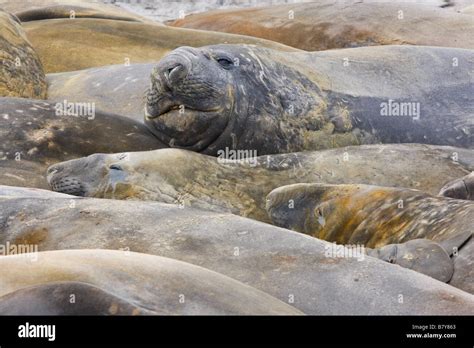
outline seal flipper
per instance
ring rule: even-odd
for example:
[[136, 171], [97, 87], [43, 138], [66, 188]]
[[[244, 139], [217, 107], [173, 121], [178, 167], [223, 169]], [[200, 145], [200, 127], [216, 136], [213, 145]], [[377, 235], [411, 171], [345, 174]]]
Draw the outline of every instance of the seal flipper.
[[473, 172], [459, 179], [454, 180], [449, 182], [442, 187], [439, 193], [440, 196], [466, 200], [474, 200], [474, 172]]

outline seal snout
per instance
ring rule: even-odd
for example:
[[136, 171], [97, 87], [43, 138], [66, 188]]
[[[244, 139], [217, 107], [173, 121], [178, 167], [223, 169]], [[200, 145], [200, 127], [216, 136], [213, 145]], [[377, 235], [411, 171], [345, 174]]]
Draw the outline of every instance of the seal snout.
[[60, 164], [56, 164], [48, 168], [47, 173], [47, 181], [49, 185], [53, 191], [72, 195], [79, 196], [85, 196], [85, 189], [81, 182], [77, 178], [73, 178], [69, 177], [63, 175], [63, 171], [64, 167]]

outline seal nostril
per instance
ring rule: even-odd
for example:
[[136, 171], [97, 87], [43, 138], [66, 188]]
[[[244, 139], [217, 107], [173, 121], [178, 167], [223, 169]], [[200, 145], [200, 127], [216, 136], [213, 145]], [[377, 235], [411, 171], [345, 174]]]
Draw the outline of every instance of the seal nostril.
[[176, 65], [167, 69], [166, 74], [167, 79], [169, 80], [176, 76], [179, 72], [183, 70], [183, 65], [179, 64]]

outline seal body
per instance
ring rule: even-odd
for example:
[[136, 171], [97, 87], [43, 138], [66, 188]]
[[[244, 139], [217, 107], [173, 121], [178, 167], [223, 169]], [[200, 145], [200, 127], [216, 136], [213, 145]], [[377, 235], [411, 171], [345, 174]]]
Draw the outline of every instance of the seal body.
[[332, 184], [339, 184], [356, 182], [376, 185], [415, 188], [435, 194], [445, 182], [464, 175], [474, 168], [474, 155], [471, 150], [435, 146], [408, 144], [357, 146], [320, 151], [264, 156], [233, 161], [222, 158], [216, 158], [178, 149], [163, 149], [155, 151], [108, 155], [98, 154], [57, 164], [50, 167], [47, 175], [50, 186], [54, 191], [90, 197], [144, 200], [152, 200], [232, 213], [264, 221], [269, 221], [265, 206], [265, 197], [271, 190], [284, 185], [305, 182], [322, 182]]
[[[28, 255], [11, 255], [1, 258], [0, 262], [9, 270], [0, 281], [0, 295], [5, 295], [38, 284], [67, 281], [87, 282], [105, 291], [134, 305], [162, 315], [180, 315], [205, 314], [209, 315], [238, 314], [297, 315], [302, 313], [289, 305], [282, 302], [265, 293], [215, 272], [184, 262], [158, 256], [130, 252], [125, 255], [123, 251], [100, 250], [62, 250], [42, 252], [37, 255], [37, 262], [31, 262]], [[67, 301], [63, 306], [71, 306]]]
[[[41, 257], [43, 251], [99, 248], [119, 251], [124, 265], [129, 263], [128, 254], [133, 252], [157, 255], [197, 265], [222, 274], [264, 292], [308, 314], [322, 315], [415, 314], [451, 314], [472, 313], [474, 303], [471, 295], [425, 276], [365, 255], [361, 258], [346, 258], [326, 254], [332, 244], [305, 235], [234, 215], [154, 202], [122, 201], [104, 199], [59, 197], [48, 197], [43, 198], [33, 197], [0, 197], [0, 209], [3, 213], [0, 225], [0, 244], [5, 245], [9, 241], [11, 245], [36, 245]], [[143, 280], [134, 282], [127, 274], [128, 283], [120, 285], [109, 279], [104, 287], [96, 281], [90, 283], [117, 296], [117, 290], [128, 289], [128, 284], [144, 284]], [[83, 256], [86, 263], [82, 269], [92, 273], [100, 279], [105, 276], [105, 270], [98, 259]], [[142, 274], [141, 265], [125, 266], [134, 274]], [[160, 274], [152, 273], [153, 283], [161, 281]], [[133, 290], [134, 298], [143, 296], [141, 291]], [[25, 272], [34, 273], [29, 263], [25, 267]], [[54, 259], [56, 268], [62, 264], [61, 259]], [[399, 294], [403, 294], [404, 304], [399, 303]], [[18, 282], [20, 278], [16, 274], [10, 278]], [[78, 282], [86, 272], [74, 278]], [[198, 291], [188, 283], [194, 295]], [[82, 262], [73, 264], [76, 271]], [[193, 294], [182, 292], [188, 299]], [[171, 299], [170, 306], [176, 300], [176, 296]], [[130, 299], [129, 294], [120, 298]], [[132, 305], [140, 306], [135, 300]], [[236, 294], [229, 289], [229, 294]], [[248, 308], [249, 303], [241, 308]]]
[[468, 16], [432, 6], [428, 4], [412, 4], [401, 1], [371, 3], [356, 1], [320, 1], [315, 2], [243, 9], [220, 10], [189, 15], [184, 18], [173, 21], [169, 25], [180, 27], [209, 30], [260, 37], [309, 51], [366, 46], [402, 44], [448, 47], [474, 48], [474, 24]]
[[159, 139], [170, 146], [196, 151], [214, 156], [227, 149], [255, 151], [260, 155], [375, 143], [420, 143], [472, 148], [474, 143], [472, 76], [470, 69], [474, 51], [460, 49], [412, 46], [384, 46], [315, 52], [285, 52], [242, 45], [218, 45], [198, 48], [182, 47], [170, 53], [157, 64], [151, 75], [151, 87], [147, 93], [146, 124]]
[[[433, 196], [417, 190], [398, 188], [362, 185], [295, 184], [276, 189], [267, 196], [267, 209], [273, 222], [277, 225], [306, 233], [325, 240], [346, 243], [364, 244], [369, 247], [379, 247], [387, 244], [404, 242], [412, 239], [425, 238], [441, 241], [451, 238], [459, 234], [469, 233], [474, 212], [474, 206], [472, 202]], [[294, 206], [287, 206], [290, 200], [294, 202]]]
[[68, 18], [66, 19], [87, 18], [100, 18], [112, 20], [137, 21], [143, 22], [147, 21], [147, 19], [123, 9], [118, 6], [111, 4], [100, 3], [95, 0], [38, 0], [16, 1], [3, 0], [0, 5], [4, 10], [16, 15], [21, 22], [25, 22], [41, 20]]
[[37, 54], [28, 40], [22, 27], [17, 18], [10, 14], [0, 10], [0, 53], [2, 58], [0, 66], [0, 96], [5, 97], [19, 97], [45, 99], [47, 88], [43, 68], [40, 60]]
[[[158, 313], [134, 305], [95, 286], [83, 282], [65, 281], [42, 284], [20, 289], [0, 297], [0, 313], [3, 315], [150, 315]], [[73, 293], [74, 297], [70, 298]]]
[[[470, 292], [474, 281], [470, 270], [473, 260], [473, 255], [469, 253], [471, 248], [472, 222], [474, 215], [474, 204], [468, 201], [432, 196], [416, 190], [359, 185], [294, 184], [276, 189], [267, 196], [267, 209], [270, 217], [275, 225], [312, 235], [312, 236], [341, 244], [358, 245], [380, 249], [369, 254], [422, 272], [443, 281], [453, 280], [453, 285]], [[425, 241], [419, 241], [420, 238], [429, 239], [443, 245], [431, 245]], [[447, 259], [452, 256], [452, 265]]]
[[0, 183], [4, 185], [38, 187], [46, 188], [45, 171], [50, 164], [95, 153], [102, 153], [134, 150], [149, 150], [164, 147], [143, 125], [127, 118], [95, 110], [95, 103], [75, 103], [63, 101], [57, 103], [31, 99], [9, 98], [0, 98], [0, 137], [2, 141], [0, 145], [0, 166], [1, 170]]
[[[126, 66], [122, 64], [88, 69], [76, 71], [51, 74], [47, 74], [48, 88], [48, 99], [60, 102], [64, 100], [80, 103], [86, 101], [95, 103], [97, 109], [131, 118], [143, 124], [144, 117], [143, 113], [145, 102], [144, 95], [150, 84], [149, 79], [154, 63], [145, 63], [143, 64], [133, 64]], [[104, 91], [110, 91], [105, 94]]]
[[22, 25], [32, 45], [38, 54], [42, 62], [46, 73], [66, 72], [101, 66], [118, 64], [127, 65], [136, 63], [155, 62], [172, 50], [181, 46], [201, 46], [224, 43], [245, 44], [252, 44], [287, 51], [297, 51], [297, 49], [267, 40], [238, 35], [168, 27], [157, 23], [141, 22], [94, 18], [87, 18], [63, 19], [59, 18], [26, 22]]

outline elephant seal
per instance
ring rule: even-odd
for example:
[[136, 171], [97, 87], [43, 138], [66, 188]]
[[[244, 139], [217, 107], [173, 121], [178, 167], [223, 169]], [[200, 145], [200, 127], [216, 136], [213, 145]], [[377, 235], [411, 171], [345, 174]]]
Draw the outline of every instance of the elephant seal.
[[239, 161], [231, 161], [224, 158], [216, 158], [178, 149], [164, 149], [147, 152], [134, 152], [111, 155], [98, 154], [53, 165], [48, 169], [47, 178], [53, 191], [88, 197], [145, 200], [152, 200], [232, 213], [270, 222], [265, 207], [265, 197], [271, 190], [284, 185], [302, 182], [321, 182], [333, 184], [363, 183], [376, 185], [415, 188], [435, 194], [446, 181], [465, 175], [474, 168], [474, 152], [466, 149], [410, 144], [357, 146], [319, 151], [245, 158]]
[[99, 152], [112, 153], [120, 151], [139, 150], [147, 150], [165, 147], [142, 125], [127, 118], [95, 110], [94, 104], [88, 103], [72, 103], [64, 100], [58, 103], [30, 99], [14, 98], [0, 98], [0, 137], [2, 141], [0, 145], [0, 184], [4, 185], [46, 188], [45, 171], [47, 167], [54, 163]]
[[70, 281], [50, 283], [28, 287], [18, 290], [0, 297], [0, 314], [3, 315], [144, 315], [159, 314], [152, 311], [142, 308], [136, 306], [95, 286], [85, 283]]
[[418, 238], [426, 238], [439, 242], [461, 234], [471, 233], [472, 221], [474, 214], [474, 202], [457, 200], [431, 195], [418, 190], [357, 184], [345, 185], [315, 184], [294, 184], [275, 189], [267, 197], [267, 211], [274, 224], [311, 235], [315, 237], [334, 242], [362, 244], [368, 247], [378, 247], [393, 243], [399, 243]]
[[[361, 245], [372, 248], [383, 248], [375, 254], [384, 259], [389, 252], [396, 252], [400, 246], [386, 246], [387, 244], [402, 243], [422, 238], [432, 240], [440, 244], [453, 259], [454, 274], [461, 273], [464, 277], [455, 276], [454, 285], [464, 290], [471, 290], [474, 279], [467, 269], [473, 262], [473, 253], [469, 254], [466, 241], [470, 240], [472, 233], [472, 224], [474, 213], [474, 202], [433, 196], [417, 190], [360, 185], [295, 184], [274, 189], [267, 197], [267, 209], [272, 221], [275, 225], [287, 228], [340, 244]], [[444, 253], [438, 250], [427, 252], [426, 264], [422, 258], [415, 258], [410, 250], [421, 242], [414, 245], [403, 247], [402, 252], [408, 260], [403, 260], [409, 267], [422, 268], [425, 274], [435, 275], [440, 280], [452, 279], [449, 267], [446, 262], [440, 262]], [[409, 259], [415, 259], [420, 265], [413, 265]], [[461, 253], [463, 258], [457, 263], [457, 258]], [[426, 248], [433, 250], [432, 246], [427, 244]]]
[[364, 46], [400, 44], [468, 48], [474, 48], [474, 23], [469, 16], [421, 4], [397, 3], [363, 3], [359, 1], [319, 1], [308, 3], [282, 5], [244, 9], [219, 10], [190, 15], [167, 24], [172, 26], [247, 35], [268, 39], [308, 51], [314, 51]]
[[[48, 88], [48, 99], [57, 101], [68, 100], [74, 102], [81, 102], [85, 100], [95, 103], [96, 107], [101, 110], [129, 117], [142, 123], [144, 119], [143, 112], [145, 101], [144, 94], [150, 84], [150, 73], [155, 65], [152, 63], [144, 63], [142, 64], [133, 64], [126, 66], [122, 64], [116, 65], [93, 68], [71, 72], [57, 73], [47, 75]], [[110, 93], [104, 93], [104, 91], [110, 91]]]
[[427, 239], [415, 239], [399, 244], [389, 244], [377, 249], [368, 250], [368, 255], [415, 271], [429, 276], [443, 282], [449, 282], [452, 278], [454, 271], [454, 263], [447, 251], [439, 244]]
[[157, 64], [151, 75], [151, 87], [148, 92], [145, 114], [147, 126], [162, 142], [170, 146], [215, 155], [228, 149], [256, 151], [258, 155], [293, 152], [372, 143], [415, 143], [445, 145], [474, 148], [474, 126], [472, 122], [474, 103], [471, 66], [474, 59], [474, 50], [415, 46], [383, 46], [315, 52], [284, 52], [242, 45], [217, 45], [200, 48], [182, 47], [173, 51]]
[[297, 51], [297, 49], [266, 40], [238, 35], [169, 27], [152, 23], [131, 22], [127, 21], [91, 18], [78, 18], [74, 19], [55, 19], [27, 22], [22, 25], [30, 41], [41, 59], [46, 73], [53, 73], [78, 70], [105, 65], [142, 63], [149, 62], [155, 62], [172, 50], [181, 46], [202, 46], [221, 43], [250, 44], [286, 51]]
[[474, 200], [474, 172], [473, 172], [461, 178], [451, 181], [444, 186], [442, 188], [439, 194], [440, 196], [450, 197], [458, 199], [470, 200]]
[[109, 11], [110, 7], [107, 7], [104, 11], [100, 8], [95, 8], [82, 5], [81, 6], [71, 5], [62, 5], [58, 4], [39, 8], [29, 9], [15, 13], [18, 18], [23, 22], [52, 19], [66, 18], [70, 19], [81, 18], [92, 18], [112, 20], [117, 20], [137, 22], [142, 22], [143, 20], [137, 16], [132, 15], [124, 11], [117, 11], [120, 13], [115, 13], [115, 11]]
[[28, 40], [17, 18], [8, 13], [0, 10], [0, 52], [2, 60], [0, 66], [0, 96], [20, 97], [44, 99], [47, 93], [47, 87], [43, 68], [40, 60], [38, 56]]
[[331, 244], [306, 235], [230, 214], [213, 212], [191, 208], [182, 209], [175, 205], [153, 202], [127, 201], [87, 198], [47, 197], [43, 198], [27, 197], [0, 197], [0, 245], [36, 245], [38, 252], [61, 249], [86, 249], [95, 248], [119, 250], [126, 256], [130, 251], [162, 256], [194, 264], [225, 275], [269, 294], [291, 305], [307, 314], [320, 315], [422, 315], [472, 313], [474, 304], [473, 297], [452, 287], [418, 273], [366, 256], [362, 259], [327, 255], [326, 250]]
[[[147, 309], [162, 315], [221, 315], [225, 314], [242, 315], [298, 315], [303, 313], [293, 307], [263, 292], [218, 273], [185, 262], [158, 256], [131, 252], [126, 255], [122, 251], [90, 250], [45, 251], [37, 254], [37, 260], [33, 262], [27, 254], [12, 255], [1, 257], [0, 264], [6, 269], [0, 280], [0, 296], [33, 286], [66, 281], [83, 282], [100, 288], [116, 297], [123, 299], [135, 306]], [[70, 306], [70, 303], [63, 303], [62, 306]]]
[[149, 21], [144, 17], [140, 16], [125, 10], [121, 7], [110, 4], [101, 3], [96, 0], [25, 0], [20, 1], [4, 0], [0, 0], [0, 7], [9, 12], [16, 15], [22, 22], [37, 20], [68, 18], [72, 19], [79, 18], [98, 18], [119, 20], [132, 21]]

